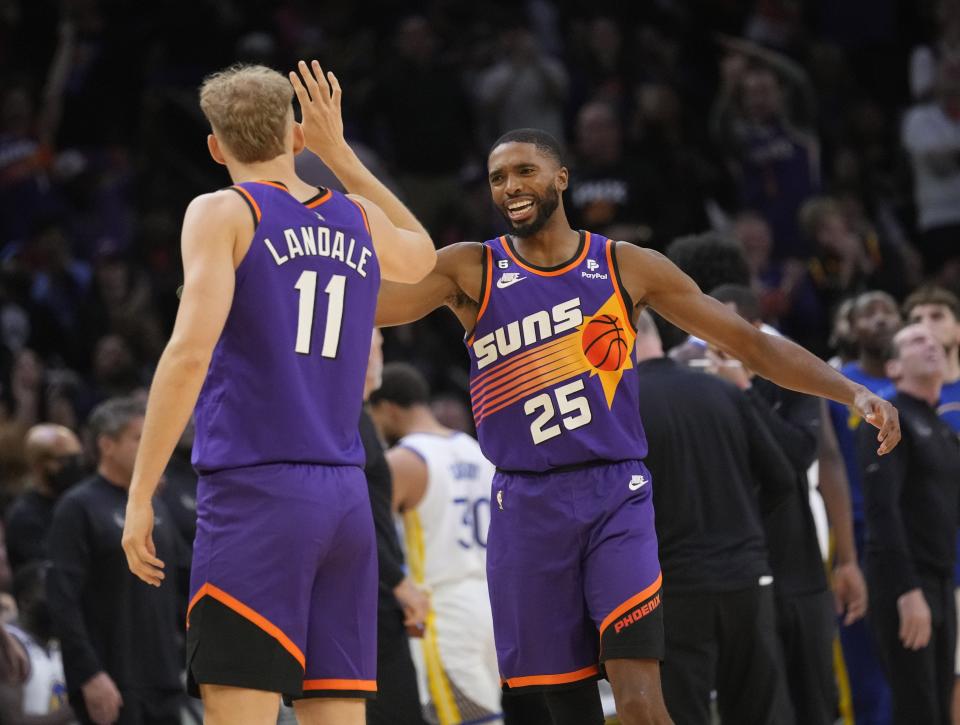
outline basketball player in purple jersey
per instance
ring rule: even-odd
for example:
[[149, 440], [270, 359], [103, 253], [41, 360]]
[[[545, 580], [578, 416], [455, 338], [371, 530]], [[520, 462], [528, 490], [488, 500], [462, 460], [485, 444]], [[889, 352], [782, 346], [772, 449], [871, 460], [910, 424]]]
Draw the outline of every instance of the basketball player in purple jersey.
[[511, 234], [482, 243], [460, 243], [440, 250], [436, 268], [418, 285], [383, 285], [376, 324], [391, 325], [413, 321], [446, 304], [467, 330], [473, 410], [482, 451], [499, 468], [493, 484], [488, 551], [488, 575], [501, 677], [506, 691], [545, 690], [555, 723], [602, 723], [602, 716], [589, 697], [573, 695], [597, 690], [593, 685], [577, 687], [604, 674], [610, 680], [623, 724], [670, 722], [660, 693], [659, 662], [663, 655], [661, 581], [653, 519], [650, 475], [642, 462], [647, 445], [638, 415], [638, 384], [631, 360], [636, 316], [647, 305], [687, 331], [735, 355], [753, 370], [785, 387], [853, 404], [879, 429], [880, 453], [891, 450], [900, 438], [896, 409], [788, 340], [763, 334], [708, 296], [670, 262], [656, 252], [570, 228], [560, 197], [569, 180], [557, 142], [543, 131], [528, 129], [510, 132], [495, 143], [487, 161], [492, 199], [507, 221]]
[[[377, 559], [358, 423], [376, 301], [381, 279], [411, 283], [422, 279], [435, 263], [435, 247], [423, 227], [359, 162], [344, 142], [337, 80], [301, 63], [305, 84], [261, 66], [236, 66], [206, 78], [200, 90], [200, 104], [213, 129], [207, 143], [213, 159], [226, 166], [234, 186], [196, 198], [187, 208], [182, 235], [185, 281], [174, 331], [156, 370], [130, 493], [123, 542], [131, 570], [144, 581], [159, 586], [164, 572], [153, 547], [151, 498], [177, 440], [196, 404], [196, 437], [192, 461], [200, 474], [187, 638], [189, 687], [203, 697], [207, 723], [276, 723], [280, 695], [293, 699], [300, 722], [358, 724], [364, 722], [364, 699], [376, 691]], [[311, 187], [296, 176], [293, 156], [303, 148], [305, 132], [311, 134], [315, 150], [356, 196]], [[294, 123], [291, 81], [301, 93], [305, 124]]]

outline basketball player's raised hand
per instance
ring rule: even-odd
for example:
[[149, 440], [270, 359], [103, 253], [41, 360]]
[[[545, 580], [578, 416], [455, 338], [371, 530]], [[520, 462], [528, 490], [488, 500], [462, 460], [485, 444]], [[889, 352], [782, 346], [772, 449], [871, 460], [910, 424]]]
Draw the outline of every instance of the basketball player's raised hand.
[[341, 88], [333, 72], [324, 73], [318, 61], [313, 60], [309, 66], [305, 61], [298, 61], [299, 75], [292, 71], [289, 76], [301, 108], [302, 114], [301, 128], [303, 132], [307, 148], [327, 162], [329, 155], [341, 152], [346, 147], [341, 110]]
[[164, 577], [164, 563], [156, 555], [156, 550], [152, 536], [154, 521], [154, 514], [151, 502], [142, 503], [130, 499], [127, 506], [122, 540], [122, 544], [131, 572], [148, 584], [159, 587]]
[[876, 395], [863, 386], [856, 396], [854, 402], [854, 406], [866, 421], [879, 429], [877, 438], [880, 443], [878, 450], [878, 455], [883, 455], [891, 451], [900, 442], [901, 434], [898, 412], [892, 404]]

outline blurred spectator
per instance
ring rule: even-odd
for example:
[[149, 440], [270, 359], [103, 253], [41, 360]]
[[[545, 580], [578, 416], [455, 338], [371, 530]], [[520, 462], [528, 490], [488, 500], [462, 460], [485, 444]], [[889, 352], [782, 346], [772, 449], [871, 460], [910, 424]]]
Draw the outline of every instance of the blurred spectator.
[[803, 262], [795, 259], [773, 260], [771, 254], [773, 244], [771, 227], [760, 214], [748, 211], [738, 214], [731, 230], [732, 235], [741, 246], [749, 268], [751, 277], [750, 286], [759, 297], [760, 311], [763, 320], [774, 326], [796, 342], [818, 353], [824, 351], [825, 314], [807, 269]]
[[625, 102], [631, 79], [637, 67], [631, 61], [630, 54], [625, 46], [622, 26], [615, 18], [608, 15], [600, 15], [585, 22], [582, 41], [571, 43], [571, 99], [575, 107], [581, 107], [592, 98], [602, 100], [614, 106], [621, 106]]
[[895, 381], [896, 393], [890, 398], [899, 411], [903, 437], [898, 446], [883, 457], [876, 454], [877, 438], [867, 426], [858, 432], [858, 454], [863, 473], [867, 530], [867, 575], [871, 593], [871, 624], [893, 693], [893, 718], [896, 723], [949, 723], [957, 628], [953, 578], [960, 507], [960, 442], [951, 428], [936, 413], [945, 367], [943, 347], [929, 328], [915, 323], [902, 329], [894, 338], [888, 374]]
[[[667, 708], [676, 722], [709, 725], [711, 691], [715, 689], [721, 719], [734, 723], [785, 723], [793, 721], [777, 628], [771, 573], [760, 516], [782, 504], [795, 488], [792, 467], [746, 398], [732, 385], [687, 368], [663, 356], [663, 349], [652, 318], [643, 312], [638, 323], [636, 351], [645, 429], [650, 451], [646, 461], [653, 478], [657, 530], [664, 581], [666, 653], [662, 668], [663, 693]], [[696, 457], [683, 453], [696, 449]]]
[[567, 137], [564, 131], [563, 110], [568, 90], [568, 74], [560, 62], [548, 56], [538, 47], [535, 36], [524, 27], [511, 27], [501, 34], [502, 58], [480, 76], [476, 90], [482, 112], [488, 123], [484, 136], [487, 143], [491, 143], [505, 132], [519, 128], [535, 128], [545, 131], [561, 141]]
[[[857, 296], [850, 313], [851, 334], [858, 351], [858, 358], [840, 368], [840, 373], [880, 395], [890, 391], [892, 382], [887, 376], [886, 364], [892, 339], [900, 326], [901, 320], [898, 307], [894, 299], [884, 292], [870, 291]], [[865, 623], [861, 621], [839, 627], [845, 667], [851, 690], [853, 709], [858, 725], [890, 721], [890, 691], [879, 661], [874, 641]], [[862, 563], [865, 549], [865, 527], [862, 478], [856, 451], [856, 432], [863, 424], [863, 420], [852, 409], [831, 400], [829, 406], [832, 423], [846, 466], [854, 525], [855, 544]]]
[[662, 249], [675, 237], [700, 231], [708, 226], [708, 218], [731, 194], [723, 188], [721, 172], [699, 149], [699, 137], [688, 132], [687, 107], [676, 86], [663, 82], [648, 82], [636, 86], [634, 90], [634, 113], [628, 129], [629, 153], [641, 186], [643, 218], [650, 230], [649, 241], [641, 237], [644, 244]]
[[130, 575], [121, 545], [127, 495], [143, 424], [144, 406], [138, 401], [114, 398], [96, 407], [89, 421], [98, 456], [97, 474], [72, 488], [57, 504], [49, 537], [49, 547], [53, 565], [48, 577], [48, 598], [54, 631], [61, 643], [70, 702], [82, 722], [169, 725], [179, 724], [182, 683], [182, 625], [185, 608], [186, 584], [182, 577], [186, 554], [163, 501], [154, 500], [155, 518], [153, 535], [157, 556], [166, 562], [165, 580], [160, 588], [148, 585]]
[[635, 172], [636, 165], [624, 157], [622, 126], [612, 106], [605, 102], [596, 101], [584, 105], [577, 114], [575, 136], [575, 155], [568, 194], [570, 200], [569, 211], [573, 226], [594, 231], [610, 238], [638, 243], [650, 243], [651, 229], [642, 225], [644, 195]]
[[[774, 231], [773, 258], [780, 259], [789, 257], [805, 259], [812, 250], [797, 230], [797, 214], [803, 201], [820, 189], [819, 143], [809, 130], [814, 122], [814, 102], [809, 81], [803, 69], [785, 57], [742, 40], [721, 38], [727, 52], [721, 67], [722, 84], [711, 115], [711, 130], [715, 141], [723, 151], [737, 181], [741, 206], [759, 211], [767, 219]], [[796, 102], [792, 109], [788, 95], [792, 91]]]
[[957, 240], [960, 235], [960, 59], [953, 59], [939, 66], [936, 99], [932, 102], [915, 105], [904, 116], [902, 131], [902, 142], [912, 161], [915, 205], [917, 209], [917, 228], [920, 233], [919, 244], [929, 274], [934, 275], [941, 283], [954, 288], [960, 287], [960, 247]]
[[90, 387], [81, 391], [77, 409], [82, 419], [99, 403], [109, 398], [129, 396], [144, 386], [144, 380], [138, 368], [130, 345], [121, 335], [109, 334], [97, 340], [93, 351]]
[[466, 163], [474, 135], [471, 108], [456, 67], [442, 61], [438, 49], [439, 41], [429, 20], [420, 16], [411, 16], [402, 20], [397, 27], [395, 41], [396, 54], [385, 68], [372, 98], [371, 111], [382, 118], [386, 134], [384, 149], [400, 174], [399, 180], [409, 205], [428, 230], [439, 236], [444, 226], [457, 219], [462, 201], [458, 174]]
[[837, 354], [828, 361], [830, 365], [838, 369], [855, 360], [858, 356], [858, 348], [851, 324], [851, 315], [856, 301], [856, 297], [850, 297], [841, 302], [837, 307], [833, 317], [833, 322], [828, 344], [830, 348]]
[[[95, 341], [108, 334], [118, 335], [124, 338], [136, 359], [142, 361], [154, 361], [159, 357], [164, 341], [153, 299], [153, 294], [149, 280], [143, 272], [133, 266], [115, 240], [102, 238], [97, 249], [92, 287], [80, 311], [80, 324], [87, 333], [89, 342]], [[90, 346], [88, 344], [81, 365], [88, 363]]]
[[937, 83], [938, 68], [941, 63], [949, 63], [960, 59], [960, 5], [953, 0], [938, 0], [934, 3], [937, 29], [934, 43], [918, 45], [913, 50], [910, 57], [910, 91], [915, 100], [921, 102], [929, 100], [935, 95]]
[[42, 331], [47, 335], [47, 348], [67, 350], [69, 355], [77, 345], [79, 311], [92, 282], [92, 271], [89, 264], [75, 256], [64, 221], [56, 217], [50, 217], [38, 221], [23, 255], [33, 268], [32, 284], [30, 293], [32, 304], [47, 317], [53, 328]]
[[821, 300], [830, 310], [843, 298], [858, 294], [868, 289], [875, 266], [862, 241], [851, 228], [836, 201], [827, 197], [814, 197], [804, 204], [799, 216], [803, 236], [810, 241], [810, 274]]
[[47, 540], [56, 502], [64, 493], [87, 474], [83, 461], [83, 452], [79, 439], [70, 429], [55, 424], [39, 424], [28, 430], [25, 438], [26, 456], [29, 469], [29, 487], [15, 499], [7, 515], [7, 547], [11, 565], [15, 570], [28, 563], [49, 558]]
[[68, 706], [64, 671], [59, 646], [53, 636], [50, 613], [46, 598], [46, 579], [49, 568], [49, 562], [35, 561], [21, 568], [16, 575], [14, 588], [19, 614], [16, 626], [9, 626], [8, 630], [26, 653], [29, 663], [29, 675], [23, 686], [23, 710], [26, 715], [57, 715], [50, 718], [49, 722], [69, 723], [74, 721], [72, 709]]

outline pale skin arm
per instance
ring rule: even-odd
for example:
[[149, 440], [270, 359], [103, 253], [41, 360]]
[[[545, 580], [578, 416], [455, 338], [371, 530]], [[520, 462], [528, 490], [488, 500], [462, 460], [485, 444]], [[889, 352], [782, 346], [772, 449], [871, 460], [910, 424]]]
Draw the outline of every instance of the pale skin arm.
[[855, 407], [867, 421], [878, 428], [879, 453], [883, 455], [892, 449], [901, 438], [897, 410], [888, 402], [848, 379], [802, 347], [785, 338], [765, 334], [755, 328], [726, 306], [703, 293], [692, 280], [662, 255], [654, 251], [620, 243], [617, 247], [617, 254], [625, 286], [635, 302], [641, 305], [648, 305], [672, 323], [742, 361], [751, 370], [785, 388], [838, 401]]
[[305, 61], [299, 61], [298, 68], [302, 78], [292, 71], [289, 77], [302, 110], [302, 129], [307, 148], [319, 156], [367, 213], [371, 234], [384, 280], [407, 283], [416, 283], [431, 271], [437, 259], [433, 242], [425, 228], [397, 197], [364, 166], [344, 139], [341, 105], [342, 90], [334, 74], [330, 72], [325, 75], [319, 63], [314, 60], [309, 67]]
[[429, 472], [426, 464], [421, 457], [409, 449], [401, 447], [394, 447], [387, 451], [385, 455], [391, 472], [393, 487], [392, 509], [396, 512], [403, 512], [416, 507], [422, 499], [426, 491]]
[[226, 190], [196, 198], [188, 207], [183, 224], [182, 247], [185, 279], [174, 330], [158, 364], [149, 395], [143, 431], [130, 487], [123, 538], [123, 545], [131, 571], [148, 584], [159, 586], [164, 577], [164, 563], [157, 558], [152, 538], [153, 514], [151, 501], [162, 474], [195, 406], [217, 341], [224, 327], [232, 302], [235, 283], [235, 247], [240, 234], [253, 235], [253, 222], [240, 196]]

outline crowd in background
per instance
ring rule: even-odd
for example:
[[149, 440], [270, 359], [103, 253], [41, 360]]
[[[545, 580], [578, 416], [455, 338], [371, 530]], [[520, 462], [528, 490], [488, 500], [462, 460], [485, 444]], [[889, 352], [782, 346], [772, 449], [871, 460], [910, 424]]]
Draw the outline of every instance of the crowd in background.
[[[507, 5], [446, 0], [360, 4], [282, 0], [196, 0], [134, 5], [116, 0], [0, 0], [0, 515], [38, 476], [38, 458], [25, 431], [42, 422], [74, 430], [90, 452], [85, 422], [100, 402], [145, 391], [176, 312], [181, 272], [178, 232], [183, 210], [191, 197], [229, 184], [226, 171], [209, 160], [196, 90], [205, 74], [236, 61], [263, 63], [286, 72], [300, 58], [317, 58], [341, 79], [347, 138], [376, 173], [398, 191], [440, 245], [492, 238], [506, 230], [489, 201], [485, 161], [490, 142], [512, 127], [544, 128], [563, 142], [572, 178], [564, 202], [573, 225], [665, 252], [675, 239], [709, 230], [731, 243], [733, 263], [714, 253], [697, 271], [696, 245], [673, 247], [671, 256], [708, 291], [725, 282], [746, 283], [759, 298], [759, 318], [823, 357], [858, 355], [849, 328], [849, 301], [867, 290], [883, 290], [899, 302], [926, 280], [960, 293], [960, 2], [949, 0], [813, 0], [671, 0], [626, 4], [532, 0]], [[455, 318], [441, 311], [416, 324], [385, 331], [385, 358], [411, 361], [428, 377], [440, 418], [469, 431], [466, 357]], [[297, 161], [300, 174], [321, 184], [337, 185], [319, 160], [305, 152]], [[0, 591], [11, 590], [11, 572], [0, 556]]]

